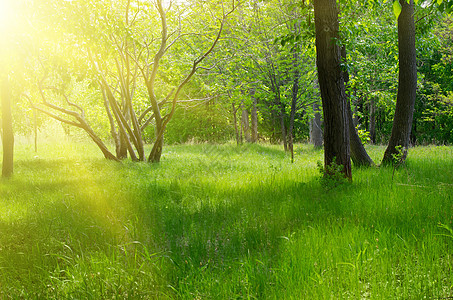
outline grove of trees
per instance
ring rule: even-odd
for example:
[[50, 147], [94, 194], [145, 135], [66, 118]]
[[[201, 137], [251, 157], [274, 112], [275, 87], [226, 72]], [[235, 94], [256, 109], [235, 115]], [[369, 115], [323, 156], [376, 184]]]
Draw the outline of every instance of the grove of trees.
[[[388, 145], [382, 163], [392, 163], [396, 154], [402, 153], [404, 158], [410, 146], [424, 143], [453, 144], [453, 19], [450, 14], [453, 1], [376, 0], [353, 3], [333, 0], [293, 1], [286, 0], [208, 1], [89, 0], [55, 1], [8, 0], [3, 10], [13, 17], [2, 22], [1, 71], [3, 174], [8, 177], [12, 172], [14, 135], [37, 135], [48, 130], [51, 119], [59, 121], [65, 133], [72, 137], [87, 136], [98, 146], [105, 158], [117, 161], [128, 158], [134, 161], [159, 162], [166, 143], [202, 142], [224, 142], [234, 138], [237, 143], [264, 141], [280, 144], [293, 155], [295, 142], [312, 141], [318, 148], [323, 137], [326, 168], [333, 163], [340, 165], [345, 176], [351, 178], [351, 157], [354, 165], [374, 165], [362, 144], [369, 143]], [[146, 144], [150, 144], [149, 154], [144, 152]]]

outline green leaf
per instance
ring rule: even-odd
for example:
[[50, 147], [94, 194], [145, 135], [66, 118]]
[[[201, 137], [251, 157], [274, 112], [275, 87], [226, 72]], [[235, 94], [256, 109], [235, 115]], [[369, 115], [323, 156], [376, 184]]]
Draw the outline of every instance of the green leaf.
[[398, 18], [400, 14], [402, 9], [401, 5], [398, 0], [396, 0], [395, 2], [394, 0], [393, 7], [393, 11], [396, 18]]
[[443, 0], [437, 0], [437, 4], [440, 5], [442, 4]]

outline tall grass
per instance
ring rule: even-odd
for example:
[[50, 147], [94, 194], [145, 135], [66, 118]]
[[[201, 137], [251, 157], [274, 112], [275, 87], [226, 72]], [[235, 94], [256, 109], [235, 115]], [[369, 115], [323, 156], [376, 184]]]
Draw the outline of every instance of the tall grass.
[[[412, 299], [453, 297], [453, 147], [422, 147], [411, 149], [406, 166], [393, 172], [391, 168], [353, 169], [353, 183], [326, 190], [320, 183], [315, 162], [322, 160], [322, 152], [313, 150], [310, 145], [298, 145], [295, 163], [277, 146], [255, 145], [237, 147], [233, 145], [184, 145], [168, 147], [159, 166], [125, 161], [120, 164], [103, 160], [93, 146], [74, 143], [42, 145], [36, 155], [28, 145], [21, 145], [17, 150], [14, 178], [0, 181], [0, 298], [104, 299], [108, 298], [151, 299], [326, 299]], [[384, 149], [374, 145], [368, 149], [375, 160], [381, 157]]]

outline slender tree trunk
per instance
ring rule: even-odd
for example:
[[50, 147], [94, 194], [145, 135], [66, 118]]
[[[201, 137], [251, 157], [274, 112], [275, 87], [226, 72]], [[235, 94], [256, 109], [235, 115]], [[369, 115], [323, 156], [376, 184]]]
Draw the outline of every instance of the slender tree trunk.
[[294, 148], [293, 144], [294, 140], [294, 127], [298, 96], [299, 92], [299, 80], [300, 74], [298, 69], [299, 61], [299, 56], [297, 51], [293, 51], [293, 66], [295, 70], [294, 75], [294, 79], [292, 87], [291, 100], [290, 122], [289, 127], [289, 149], [291, 153], [291, 162], [294, 162]]
[[343, 166], [342, 171], [345, 177], [352, 179], [349, 136], [349, 128], [347, 110], [347, 98], [345, 92], [343, 73], [341, 69], [341, 53], [340, 48], [336, 41], [340, 39], [339, 30], [338, 10], [336, 0], [314, 0], [314, 5], [316, 36], [318, 79], [320, 88], [323, 107], [324, 121], [324, 149], [325, 167], [329, 166], [333, 163]]
[[369, 124], [369, 134], [370, 140], [372, 144], [375, 144], [376, 140], [376, 110], [374, 98], [372, 98], [370, 99], [369, 108], [369, 113], [370, 111], [369, 119], [370, 117]]
[[311, 120], [310, 125], [310, 141], [314, 146], [314, 148], [321, 148], [323, 145], [323, 135], [321, 119], [320, 107], [318, 102], [314, 102], [313, 105], [314, 116]]
[[290, 116], [289, 133], [288, 131], [289, 139], [289, 149], [291, 153], [291, 161], [294, 162], [294, 148], [293, 144], [294, 140], [294, 127], [296, 110], [298, 93], [299, 93], [299, 72], [296, 71], [295, 79], [294, 80], [292, 90], [292, 94], [291, 109]]
[[404, 0], [400, 0], [402, 10], [398, 18], [398, 37], [399, 59], [399, 75], [397, 99], [391, 137], [383, 158], [382, 164], [389, 164], [393, 163], [393, 155], [398, 153], [398, 146], [401, 146], [404, 152], [402, 159], [404, 161], [407, 155], [407, 151], [409, 144], [415, 104], [417, 81], [415, 37], [414, 6], [413, 0], [408, 3]]
[[163, 146], [163, 134], [162, 137], [157, 139], [155, 142], [148, 158], [148, 161], [152, 163], [159, 163], [161, 158]]
[[237, 110], [234, 102], [232, 102], [233, 116], [233, 120], [235, 132], [235, 134], [237, 145], [240, 145], [242, 141], [241, 140], [241, 139], [237, 123]]
[[252, 105], [251, 116], [251, 141], [252, 143], [256, 143], [258, 140], [258, 124], [257, 105], [257, 100], [255, 96], [255, 90], [252, 90], [251, 93], [252, 101], [253, 101]]
[[282, 140], [284, 148], [284, 151], [287, 152], [288, 150], [287, 131], [285, 123], [285, 109], [283, 104], [279, 104], [281, 105], [280, 115], [280, 119], [281, 135]]
[[244, 106], [242, 106], [242, 115], [241, 120], [242, 128], [246, 142], [249, 143], [251, 142], [250, 128], [249, 121], [249, 113], [247, 109], [246, 110]]
[[37, 114], [36, 109], [33, 109], [33, 118], [34, 124], [33, 122], [34, 130], [34, 151], [37, 152], [38, 150], [38, 137]]
[[13, 164], [14, 142], [14, 137], [12, 125], [11, 102], [11, 93], [8, 75], [3, 75], [3, 78], [1, 80], [1, 90], [2, 128], [3, 136], [2, 134], [3, 153], [2, 176], [6, 178], [12, 176], [13, 172]]

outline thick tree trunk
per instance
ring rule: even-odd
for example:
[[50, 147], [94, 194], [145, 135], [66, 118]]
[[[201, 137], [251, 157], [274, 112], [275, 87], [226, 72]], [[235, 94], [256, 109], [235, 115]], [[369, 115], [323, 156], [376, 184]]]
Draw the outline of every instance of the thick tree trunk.
[[11, 93], [8, 76], [5, 74], [1, 80], [1, 90], [2, 128], [3, 159], [2, 168], [2, 177], [6, 178], [12, 176], [13, 172], [13, 164], [14, 142], [14, 137], [12, 125], [11, 102]]
[[314, 148], [321, 148], [323, 145], [323, 135], [321, 119], [320, 107], [318, 102], [314, 102], [313, 105], [314, 116], [310, 123], [310, 141], [314, 146]]
[[255, 92], [254, 89], [251, 93], [252, 101], [253, 101], [252, 105], [251, 116], [251, 141], [252, 143], [256, 143], [258, 140], [258, 124], [257, 105], [257, 100], [255, 96]]
[[318, 79], [320, 88], [323, 107], [324, 123], [324, 149], [325, 167], [329, 166], [333, 163], [343, 166], [342, 171], [347, 178], [352, 178], [350, 154], [349, 131], [347, 108], [347, 98], [345, 92], [343, 73], [341, 69], [341, 52], [337, 41], [340, 37], [339, 30], [338, 10], [336, 0], [315, 0], [314, 5], [316, 36]]
[[398, 36], [399, 58], [399, 74], [397, 99], [391, 137], [383, 158], [382, 164], [393, 164], [393, 154], [398, 154], [398, 146], [401, 146], [404, 152], [402, 159], [403, 162], [407, 155], [415, 105], [417, 82], [416, 53], [415, 42], [414, 2], [412, 0], [408, 3], [404, 0], [400, 0], [402, 10], [398, 18]]

